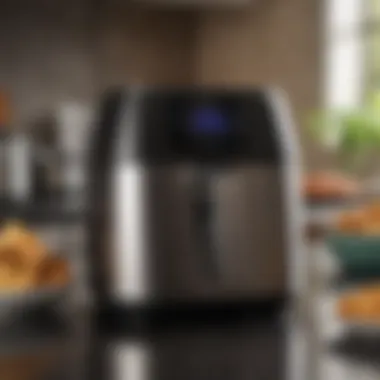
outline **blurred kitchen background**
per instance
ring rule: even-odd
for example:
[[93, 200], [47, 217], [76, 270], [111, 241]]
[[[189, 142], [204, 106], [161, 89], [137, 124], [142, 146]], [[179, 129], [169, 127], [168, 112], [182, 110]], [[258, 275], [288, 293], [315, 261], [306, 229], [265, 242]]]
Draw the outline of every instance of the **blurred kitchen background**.
[[173, 3], [163, 4], [142, 0], [130, 1], [60, 1], [52, 3], [44, 0], [36, 0], [25, 3], [5, 1], [1, 8], [1, 45], [4, 52], [1, 62], [0, 87], [6, 115], [1, 127], [2, 132], [12, 143], [7, 142], [8, 162], [2, 161], [0, 191], [6, 198], [30, 199], [41, 197], [46, 200], [46, 191], [60, 195], [64, 192], [76, 193], [76, 200], [84, 179], [82, 163], [93, 112], [100, 93], [111, 86], [122, 84], [172, 84], [275, 85], [285, 90], [290, 97], [302, 140], [308, 168], [322, 167], [331, 162], [319, 145], [313, 142], [306, 127], [311, 111], [320, 106], [325, 80], [323, 65], [328, 38], [326, 34], [327, 11], [321, 2], [309, 0], [265, 1], [232, 1], [226, 4]]
[[[56, 1], [34, 0], [28, 3], [4, 1], [1, 7], [1, 45], [3, 50], [0, 75], [1, 91], [10, 100], [11, 120], [2, 129], [30, 132], [35, 135], [49, 123], [56, 132], [49, 139], [62, 148], [70, 141], [78, 141], [75, 135], [89, 117], [99, 93], [115, 84], [210, 84], [275, 85], [285, 90], [290, 97], [303, 147], [305, 164], [308, 169], [317, 169], [335, 166], [335, 153], [325, 149], [308, 133], [312, 113], [324, 107], [356, 107], [376, 90], [378, 73], [377, 42], [379, 30], [376, 22], [378, 2], [368, 0], [332, 1], [297, 0], [229, 1], [234, 4], [193, 4], [169, 2], [165, 5], [149, 0], [119, 1]], [[49, 138], [40, 136], [39, 143]], [[79, 127], [69, 127], [73, 123]]]
[[313, 167], [322, 165], [324, 157], [303, 132], [308, 113], [320, 103], [323, 86], [323, 43], [325, 26], [322, 2], [312, 0], [258, 1], [222, 6], [201, 6], [168, 4], [164, 6], [142, 1], [54, 1], [35, 0], [30, 2], [4, 2], [1, 6], [1, 45], [3, 50], [0, 74], [1, 91], [11, 100], [11, 117], [9, 125], [2, 127], [17, 131], [28, 131], [36, 135], [42, 123], [56, 124], [57, 144], [66, 150], [64, 139], [77, 140], [75, 136], [83, 123], [102, 90], [114, 84], [240, 84], [245, 85], [272, 84], [283, 88], [290, 96], [304, 141], [308, 164]]

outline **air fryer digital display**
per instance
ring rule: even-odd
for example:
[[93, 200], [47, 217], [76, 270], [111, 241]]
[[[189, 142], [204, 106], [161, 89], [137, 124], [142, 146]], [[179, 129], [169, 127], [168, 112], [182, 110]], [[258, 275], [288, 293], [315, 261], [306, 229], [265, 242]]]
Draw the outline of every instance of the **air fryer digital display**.
[[232, 161], [251, 160], [269, 161], [278, 160], [277, 144], [273, 134], [274, 130], [268, 109], [266, 101], [260, 92], [245, 93], [198, 93], [194, 92], [168, 93], [159, 91], [148, 94], [144, 101], [141, 117], [143, 121], [141, 126], [142, 130], [140, 144], [142, 157], [153, 163], [157, 162], [180, 161]]
[[188, 110], [186, 117], [186, 127], [189, 134], [192, 135], [204, 137], [217, 137], [227, 135], [230, 130], [229, 120], [228, 116], [224, 110], [217, 107], [209, 106], [201, 106], [196, 108]]
[[239, 128], [241, 113], [239, 105], [231, 99], [214, 99], [210, 100], [188, 99], [176, 100], [176, 105], [171, 108], [169, 119], [171, 119], [170, 126], [171, 146], [178, 155], [186, 155], [187, 157], [210, 158], [216, 158], [229, 157], [239, 150]]

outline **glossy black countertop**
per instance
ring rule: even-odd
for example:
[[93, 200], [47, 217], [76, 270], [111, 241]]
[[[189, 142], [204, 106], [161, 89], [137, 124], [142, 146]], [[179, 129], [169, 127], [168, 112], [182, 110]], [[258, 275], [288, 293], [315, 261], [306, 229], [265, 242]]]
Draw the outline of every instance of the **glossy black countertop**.
[[[44, 311], [26, 316], [8, 326], [0, 326], [0, 377], [3, 370], [1, 366], [4, 361], [14, 360], [17, 368], [17, 358], [34, 357], [46, 366], [40, 365], [40, 370], [32, 379], [51, 380], [102, 379], [117, 380], [127, 379], [140, 380], [195, 380], [246, 380], [250, 379], [279, 380], [284, 378], [285, 335], [281, 318], [271, 318], [266, 320], [236, 319], [194, 324], [188, 323], [181, 325], [163, 328], [146, 328], [142, 326], [120, 331], [106, 329], [91, 322], [92, 318], [88, 315], [84, 318], [78, 316], [75, 321], [56, 313]], [[15, 378], [22, 378], [6, 374]]]

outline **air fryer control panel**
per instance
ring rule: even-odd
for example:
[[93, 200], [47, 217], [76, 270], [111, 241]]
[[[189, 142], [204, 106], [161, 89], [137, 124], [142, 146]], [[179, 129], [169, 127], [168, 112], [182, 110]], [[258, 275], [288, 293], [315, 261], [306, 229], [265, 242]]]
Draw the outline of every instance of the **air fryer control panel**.
[[275, 163], [279, 161], [279, 153], [270, 113], [265, 99], [262, 93], [249, 92], [245, 93], [221, 92], [216, 91], [204, 93], [196, 90], [183, 92], [182, 91], [153, 91], [144, 95], [141, 100], [140, 121], [141, 130], [139, 144], [140, 157], [148, 162], [155, 163], [172, 161], [183, 162], [226, 162], [233, 163], [245, 161], [258, 161]]

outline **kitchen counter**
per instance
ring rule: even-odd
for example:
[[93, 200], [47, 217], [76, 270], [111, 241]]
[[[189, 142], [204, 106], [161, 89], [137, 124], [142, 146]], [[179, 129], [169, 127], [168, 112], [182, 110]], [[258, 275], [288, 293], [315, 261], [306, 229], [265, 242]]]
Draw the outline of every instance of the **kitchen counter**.
[[[248, 316], [240, 319], [226, 320], [217, 324], [189, 324], [149, 330], [142, 328], [131, 331], [106, 331], [89, 323], [90, 314], [77, 316], [71, 319], [63, 318], [61, 314], [48, 310], [26, 315], [8, 326], [0, 327], [0, 378], [11, 378], [15, 380], [74, 380], [99, 379], [120, 380], [124, 379], [143, 380], [175, 380], [179, 379], [222, 380], [278, 380], [285, 379], [285, 356], [290, 349], [285, 350], [289, 330], [284, 325], [282, 317], [257, 320]], [[313, 360], [318, 370], [317, 377], [307, 377], [328, 380], [374, 380], [380, 378], [380, 334], [370, 334], [366, 337], [353, 331], [343, 334], [345, 328], [333, 317], [332, 306], [336, 295], [333, 288], [321, 287], [314, 307], [317, 337]], [[38, 376], [30, 377], [30, 370], [23, 376], [13, 374], [26, 366], [39, 372]], [[290, 340], [301, 350], [296, 334]], [[299, 331], [298, 339], [306, 335]]]
[[[243, 380], [254, 379], [276, 380], [284, 378], [284, 354], [285, 330], [281, 318], [257, 321], [244, 320], [194, 326], [190, 325], [170, 329], [149, 331], [142, 330], [137, 333], [117, 332], [110, 333], [98, 328], [91, 329], [84, 318], [80, 321], [65, 321], [57, 315], [45, 312], [37, 317], [18, 322], [3, 331], [4, 338], [0, 336], [0, 377], [2, 369], [1, 364], [13, 359], [17, 368], [17, 357], [46, 357], [45, 363], [54, 363], [44, 369], [36, 379], [51, 379], [60, 380], [91, 379], [176, 380], [180, 379], [187, 380]], [[16, 379], [24, 379], [11, 375]]]
[[[285, 357], [291, 349], [296, 351], [292, 357], [298, 359], [297, 368], [306, 364], [308, 376], [299, 377], [300, 380], [376, 380], [380, 378], [380, 334], [371, 332], [365, 336], [357, 331], [346, 329], [334, 315], [333, 306], [340, 289], [336, 280], [336, 267], [320, 238], [313, 241], [308, 252], [309, 287], [307, 293], [309, 312], [302, 321], [294, 321], [291, 335], [282, 318], [261, 318], [257, 320], [250, 315], [237, 319], [227, 319], [217, 324], [209, 320], [206, 324], [190, 323], [177, 327], [168, 322], [165, 329], [144, 330], [135, 328], [133, 334], [125, 329], [108, 331], [90, 324], [92, 314], [84, 314], [63, 318], [61, 314], [44, 311], [40, 313], [26, 315], [8, 326], [0, 326], [0, 378], [10, 378], [14, 380], [78, 380], [95, 379], [120, 380], [124, 379], [143, 380], [176, 380], [181, 379], [214, 380], [285, 380]], [[37, 365], [41, 376], [32, 378], [27, 376], [2, 375], [22, 366], [17, 361], [25, 362], [25, 357], [41, 363], [52, 363], [52, 366]], [[323, 224], [332, 217], [335, 211], [315, 209], [312, 216], [315, 224]], [[286, 342], [291, 343], [291, 347], [285, 349]], [[303, 362], [307, 352], [309, 361]], [[8, 364], [14, 361], [13, 368]]]

